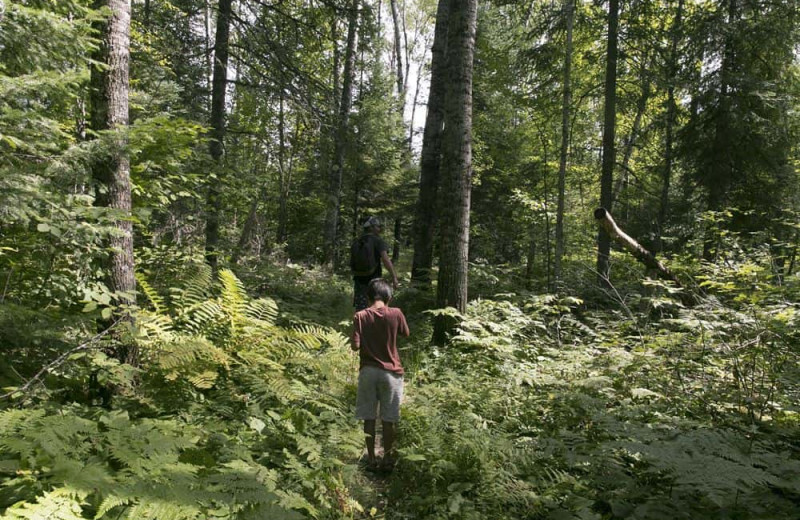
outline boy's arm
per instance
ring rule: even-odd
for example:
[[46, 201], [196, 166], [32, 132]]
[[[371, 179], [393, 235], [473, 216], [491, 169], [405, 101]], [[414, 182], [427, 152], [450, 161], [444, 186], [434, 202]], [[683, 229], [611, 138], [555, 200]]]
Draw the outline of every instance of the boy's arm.
[[361, 332], [360, 320], [354, 316], [353, 329], [351, 340], [351, 348], [354, 352], [360, 350]]
[[405, 317], [403, 313], [398, 309], [400, 321], [398, 329], [398, 334], [404, 337], [410, 337], [410, 331]]

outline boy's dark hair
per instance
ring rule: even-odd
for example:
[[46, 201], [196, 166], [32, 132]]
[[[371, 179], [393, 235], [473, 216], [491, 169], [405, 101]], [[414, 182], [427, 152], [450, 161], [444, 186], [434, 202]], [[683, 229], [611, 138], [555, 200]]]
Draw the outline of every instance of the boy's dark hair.
[[377, 278], [370, 281], [367, 288], [367, 296], [369, 301], [373, 302], [379, 300], [388, 303], [392, 297], [392, 288], [386, 281], [380, 278]]

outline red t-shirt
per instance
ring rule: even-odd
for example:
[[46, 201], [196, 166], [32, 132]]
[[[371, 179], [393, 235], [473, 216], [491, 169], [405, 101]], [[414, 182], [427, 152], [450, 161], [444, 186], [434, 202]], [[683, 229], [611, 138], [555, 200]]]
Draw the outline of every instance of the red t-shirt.
[[378, 308], [368, 308], [356, 313], [354, 319], [353, 344], [359, 348], [360, 360], [360, 368], [368, 365], [373, 366], [402, 375], [404, 371], [401, 365], [397, 347], [397, 334], [407, 337], [410, 333], [405, 317], [400, 309], [385, 306]]

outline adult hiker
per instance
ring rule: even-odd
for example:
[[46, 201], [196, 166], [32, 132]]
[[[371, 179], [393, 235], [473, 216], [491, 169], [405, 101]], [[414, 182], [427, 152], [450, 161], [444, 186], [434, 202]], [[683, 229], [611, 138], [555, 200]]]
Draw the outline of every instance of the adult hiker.
[[380, 236], [382, 229], [381, 220], [374, 216], [370, 216], [362, 225], [364, 233], [354, 241], [351, 247], [351, 257], [350, 262], [354, 283], [354, 295], [353, 304], [356, 311], [362, 310], [368, 307], [367, 290], [370, 281], [382, 277], [382, 269], [381, 264], [383, 264], [392, 276], [392, 285], [395, 290], [398, 286], [398, 278], [394, 267], [388, 255], [388, 246]]

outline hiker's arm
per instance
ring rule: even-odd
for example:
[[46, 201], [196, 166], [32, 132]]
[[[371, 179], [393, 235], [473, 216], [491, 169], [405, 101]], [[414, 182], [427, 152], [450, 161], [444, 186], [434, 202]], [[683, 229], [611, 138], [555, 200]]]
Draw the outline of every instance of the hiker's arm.
[[388, 255], [387, 251], [381, 251], [381, 259], [384, 265], [391, 274], [392, 276], [392, 281], [394, 289], [397, 289], [398, 285], [398, 278], [394, 267]]
[[360, 323], [356, 317], [354, 317], [353, 328], [353, 332], [351, 338], [351, 342], [350, 346], [353, 351], [358, 351], [360, 348], [361, 334], [361, 330]]

